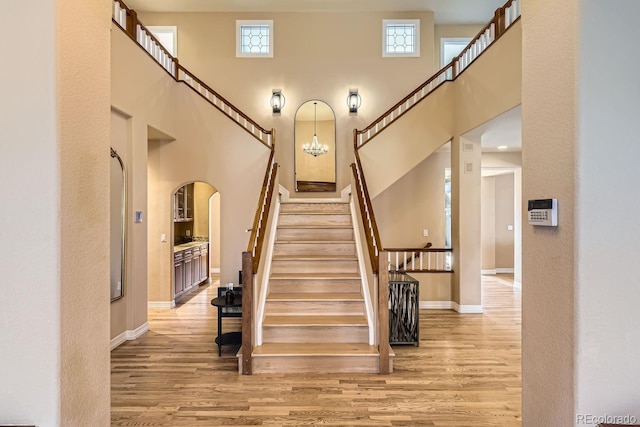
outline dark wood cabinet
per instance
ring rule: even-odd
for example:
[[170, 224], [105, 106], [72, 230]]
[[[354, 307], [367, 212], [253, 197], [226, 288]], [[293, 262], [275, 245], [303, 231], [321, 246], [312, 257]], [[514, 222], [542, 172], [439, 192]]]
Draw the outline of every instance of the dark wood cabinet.
[[209, 278], [208, 272], [209, 268], [208, 257], [208, 242], [193, 242], [189, 244], [176, 246], [174, 249], [174, 300], [177, 300], [187, 294]]

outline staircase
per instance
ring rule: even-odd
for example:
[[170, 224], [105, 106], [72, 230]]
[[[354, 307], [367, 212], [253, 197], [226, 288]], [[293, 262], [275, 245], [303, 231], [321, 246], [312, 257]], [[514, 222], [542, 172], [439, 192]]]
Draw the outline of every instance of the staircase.
[[281, 203], [262, 327], [262, 345], [256, 346], [253, 353], [253, 373], [307, 372], [324, 373], [378, 373], [379, 356], [377, 346], [369, 344], [369, 329], [366, 313], [349, 203], [321, 203], [287, 202]]

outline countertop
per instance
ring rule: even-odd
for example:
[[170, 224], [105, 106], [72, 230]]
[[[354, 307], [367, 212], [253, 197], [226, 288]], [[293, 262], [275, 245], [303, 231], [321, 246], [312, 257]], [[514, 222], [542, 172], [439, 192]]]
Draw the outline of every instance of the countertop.
[[190, 242], [174, 246], [174, 253], [180, 251], [187, 249], [193, 248], [193, 247], [202, 245], [207, 244], [210, 242], [196, 241], [192, 241], [194, 242]]

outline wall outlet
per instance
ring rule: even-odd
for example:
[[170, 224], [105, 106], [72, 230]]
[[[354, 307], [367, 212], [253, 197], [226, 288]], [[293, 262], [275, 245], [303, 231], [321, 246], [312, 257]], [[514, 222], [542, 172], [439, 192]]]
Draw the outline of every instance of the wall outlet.
[[423, 237], [427, 237], [429, 236], [429, 232], [428, 229], [423, 229]]
[[513, 231], [513, 225], [508, 225], [507, 228], [508, 231]]
[[163, 233], [162, 235], [161, 233], [161, 241], [162, 243], [166, 243], [167, 241], [167, 235]]

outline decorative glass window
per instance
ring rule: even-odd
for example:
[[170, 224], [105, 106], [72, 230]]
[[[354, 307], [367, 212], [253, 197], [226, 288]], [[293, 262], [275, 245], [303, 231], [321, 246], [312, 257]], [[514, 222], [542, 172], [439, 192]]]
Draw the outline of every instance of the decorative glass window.
[[417, 18], [410, 20], [383, 20], [383, 57], [420, 57], [420, 47], [419, 43], [420, 37], [420, 22]]
[[177, 26], [148, 26], [147, 28], [162, 45], [173, 57], [177, 56]]
[[236, 57], [273, 57], [273, 20], [257, 21], [238, 20], [236, 23]]

